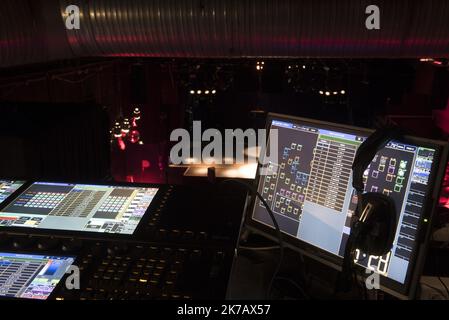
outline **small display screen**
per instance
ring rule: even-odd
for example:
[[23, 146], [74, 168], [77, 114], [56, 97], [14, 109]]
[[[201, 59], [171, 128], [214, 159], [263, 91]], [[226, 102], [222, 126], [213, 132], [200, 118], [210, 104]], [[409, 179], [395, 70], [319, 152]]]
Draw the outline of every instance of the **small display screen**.
[[0, 180], [0, 204], [4, 201], [12, 194], [24, 185], [25, 181], [20, 181], [4, 180]]
[[157, 192], [158, 188], [129, 187], [123, 186], [92, 185], [55, 183], [35, 182], [0, 212], [0, 226], [7, 227], [22, 227], [79, 231], [121, 234], [133, 234]]
[[17, 298], [37, 299], [46, 300], [58, 284], [68, 269], [74, 262], [74, 257], [54, 256], [0, 252], [0, 297]]

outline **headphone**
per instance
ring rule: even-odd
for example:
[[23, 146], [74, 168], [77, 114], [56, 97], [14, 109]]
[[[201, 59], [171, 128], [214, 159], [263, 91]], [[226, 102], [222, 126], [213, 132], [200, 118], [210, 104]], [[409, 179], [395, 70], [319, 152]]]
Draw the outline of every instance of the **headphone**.
[[395, 127], [386, 127], [376, 131], [365, 140], [358, 148], [352, 165], [353, 177], [352, 185], [355, 190], [357, 198], [357, 206], [352, 219], [351, 231], [346, 244], [342, 273], [346, 282], [345, 288], [351, 280], [351, 271], [355, 250], [358, 249], [366, 255], [370, 255], [381, 256], [388, 253], [392, 247], [396, 230], [397, 220], [398, 219], [394, 200], [390, 197], [382, 193], [372, 192], [364, 192], [365, 185], [363, 179], [364, 172], [366, 170], [378, 151], [385, 147], [390, 140], [403, 140], [403, 135], [399, 128]]

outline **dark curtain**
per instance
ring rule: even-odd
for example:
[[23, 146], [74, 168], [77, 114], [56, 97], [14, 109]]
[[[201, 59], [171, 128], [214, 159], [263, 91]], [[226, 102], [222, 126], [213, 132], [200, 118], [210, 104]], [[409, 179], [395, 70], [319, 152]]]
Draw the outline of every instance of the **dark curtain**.
[[5, 102], [0, 104], [0, 177], [17, 177], [29, 179], [72, 180], [92, 181], [105, 179], [110, 176], [109, 123], [107, 112], [101, 107], [96, 105], [27, 103], [9, 103]]

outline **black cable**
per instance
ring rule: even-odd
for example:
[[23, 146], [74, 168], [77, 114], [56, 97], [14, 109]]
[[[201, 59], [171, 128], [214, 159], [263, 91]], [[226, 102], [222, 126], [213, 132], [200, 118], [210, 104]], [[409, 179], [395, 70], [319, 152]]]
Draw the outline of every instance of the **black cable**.
[[[356, 252], [355, 244], [358, 238], [360, 231], [360, 224], [361, 222], [357, 220], [354, 224], [354, 222], [351, 223], [351, 230], [346, 243], [345, 247], [341, 273], [339, 275], [337, 281], [337, 285], [334, 294], [336, 294], [341, 291], [346, 292], [352, 289], [352, 285], [355, 279], [357, 285], [358, 285], [356, 269], [354, 262], [355, 250]], [[362, 200], [363, 190], [357, 190], [356, 188], [355, 192], [357, 197], [357, 203], [356, 207], [354, 211], [354, 215], [358, 215], [360, 217], [363, 211], [363, 207]], [[353, 216], [351, 220], [355, 218]]]
[[438, 278], [441, 283], [445, 289], [447, 294], [447, 298], [449, 299], [449, 290], [448, 288], [444, 282], [439, 275]]
[[308, 279], [309, 279], [308, 275], [307, 266], [305, 261], [304, 256], [301, 252], [299, 252], [299, 256], [301, 265], [302, 266], [301, 270], [302, 276], [304, 282], [305, 290], [307, 290], [308, 286]]
[[[353, 269], [356, 276], [355, 281], [356, 281], [359, 288], [362, 287], [363, 289], [363, 296], [364, 300], [368, 300], [368, 294], [366, 284], [366, 279], [363, 274], [363, 271], [368, 269], [368, 263], [366, 267], [361, 264], [369, 258], [369, 255], [365, 254], [365, 257], [362, 257], [362, 259], [358, 259], [357, 262], [353, 262]], [[355, 264], [359, 264], [362, 268], [358, 274], [357, 272], [357, 268], [359, 267]], [[362, 254], [361, 250], [359, 254]], [[361, 280], [359, 282], [359, 276]]]
[[[341, 274], [339, 275], [339, 279], [335, 294], [340, 290], [345, 291], [349, 291], [352, 287], [351, 281], [355, 281], [355, 283], [359, 292], [363, 291], [363, 296], [366, 301], [368, 297], [366, 288], [366, 284], [363, 284], [364, 277], [362, 273], [358, 274], [356, 264], [359, 263], [363, 267], [362, 263], [370, 256], [367, 254], [356, 262], [354, 262], [355, 258], [355, 253], [357, 249], [355, 246], [361, 231], [361, 221], [357, 221], [351, 225], [351, 231], [346, 244], [342, 270]], [[363, 191], [359, 190], [356, 190], [357, 200], [357, 204], [355, 212], [359, 215], [359, 219], [363, 211], [363, 206], [362, 201]], [[361, 284], [358, 279], [359, 275], [362, 280]], [[362, 286], [362, 290], [360, 290], [360, 286]], [[362, 254], [361, 250], [359, 254]]]
[[359, 281], [358, 280], [358, 276], [357, 272], [354, 267], [351, 272], [353, 280], [353, 281], [355, 284], [359, 295], [362, 296], [361, 291], [362, 291], [360, 287], [361, 286]]
[[281, 280], [288, 282], [294, 286], [301, 294], [305, 299], [310, 299], [310, 297], [304, 290], [301, 286], [292, 279], [286, 277], [282, 277], [278, 276], [274, 279]]
[[[360, 287], [361, 287], [363, 292], [363, 298], [364, 300], [368, 300], [368, 295], [366, 283], [366, 279], [363, 274], [364, 269], [365, 270], [367, 269], [363, 268], [363, 271], [361, 269], [357, 277], [357, 271], [355, 271], [356, 273], [356, 281], [358, 281], [359, 288]], [[357, 270], [357, 268], [358, 267], [354, 266], [354, 269]], [[360, 277], [361, 280], [359, 281], [358, 277]]]
[[444, 297], [445, 295], [444, 291], [443, 291], [440, 289], [436, 287], [430, 285], [426, 283], [421, 283], [421, 285], [423, 285], [435, 291], [440, 294], [440, 295]]
[[257, 247], [245, 246], [241, 246], [240, 244], [239, 249], [243, 250], [254, 251], [266, 251], [278, 249], [281, 247], [277, 246], [263, 246]]
[[[351, 228], [351, 232], [346, 243], [344, 254], [344, 257], [342, 265], [342, 269], [337, 279], [337, 285], [334, 292], [335, 296], [338, 292], [346, 292], [351, 291], [354, 280], [357, 280], [357, 275], [354, 273], [356, 272], [354, 264], [354, 251], [355, 253], [354, 243], [358, 236], [358, 232], [361, 230], [354, 224]], [[355, 274], [355, 279], [353, 278]]]
[[241, 185], [250, 190], [252, 194], [256, 194], [256, 195], [265, 207], [271, 219], [276, 230], [277, 235], [279, 244], [279, 259], [274, 271], [267, 290], [266, 297], [269, 300], [274, 281], [281, 268], [284, 255], [284, 244], [282, 238], [282, 234], [279, 226], [273, 212], [265, 200], [262, 196], [253, 185], [236, 179], [227, 179], [220, 182], [221, 183], [233, 182]]

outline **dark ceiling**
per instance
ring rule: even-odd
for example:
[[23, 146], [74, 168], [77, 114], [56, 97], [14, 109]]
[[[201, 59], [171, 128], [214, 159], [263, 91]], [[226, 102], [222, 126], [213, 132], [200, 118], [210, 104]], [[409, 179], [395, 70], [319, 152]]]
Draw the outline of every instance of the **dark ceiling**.
[[[1, 0], [0, 5], [0, 67], [83, 57], [195, 57], [199, 58], [288, 57], [380, 57], [384, 58], [449, 57], [449, 1], [443, 0], [420, 1], [416, 0], [376, 1], [376, 5], [380, 8], [380, 30], [369, 30], [364, 26], [367, 15], [364, 10], [372, 1], [302, 0], [207, 0], [114, 1], [60, 0]], [[65, 7], [76, 3], [80, 9], [80, 29], [65, 29]]]

